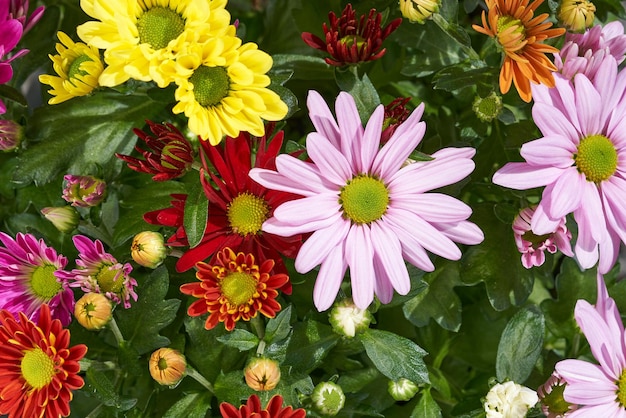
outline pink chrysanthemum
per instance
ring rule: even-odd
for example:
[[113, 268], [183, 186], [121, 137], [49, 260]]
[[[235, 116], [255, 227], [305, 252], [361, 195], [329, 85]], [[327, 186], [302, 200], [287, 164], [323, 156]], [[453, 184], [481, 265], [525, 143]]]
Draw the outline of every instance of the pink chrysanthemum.
[[541, 266], [545, 261], [545, 256], [544, 251], [554, 254], [559, 250], [564, 254], [570, 257], [574, 255], [571, 249], [570, 241], [572, 237], [565, 224], [565, 218], [562, 218], [555, 230], [548, 234], [542, 235], [537, 235], [532, 232], [531, 227], [531, 220], [535, 211], [535, 207], [528, 207], [521, 210], [514, 220], [512, 227], [514, 234], [514, 238], [518, 249], [522, 255], [521, 260], [524, 267], [528, 269], [534, 266]]
[[56, 272], [57, 277], [68, 279], [70, 287], [79, 287], [85, 292], [101, 293], [116, 304], [123, 303], [125, 308], [131, 308], [130, 299], [137, 300], [137, 295], [133, 288], [137, 285], [136, 280], [129, 276], [133, 268], [129, 263], [121, 264], [110, 254], [104, 251], [103, 243], [98, 240], [92, 241], [83, 235], [77, 235], [72, 238], [80, 256], [76, 261], [77, 268], [69, 272], [65, 271]]
[[599, 271], [604, 274], [611, 269], [617, 258], [620, 240], [626, 242], [626, 211], [624, 207], [624, 197], [626, 190], [626, 72], [618, 73], [616, 61], [611, 57], [607, 57], [598, 72], [594, 86], [585, 75], [577, 74], [572, 82], [555, 74], [556, 87], [552, 89], [540, 86], [534, 87], [533, 94], [535, 101], [532, 111], [534, 120], [545, 137], [523, 144], [521, 154], [527, 162], [509, 163], [496, 172], [493, 178], [494, 183], [515, 189], [522, 190], [545, 186], [541, 200], [531, 220], [533, 234], [541, 235], [553, 232], [566, 215], [573, 213], [578, 226], [578, 236], [575, 248], [576, 256], [581, 268], [590, 268], [599, 261]]
[[558, 72], [568, 79], [572, 79], [576, 74], [581, 73], [586, 75], [589, 79], [593, 80], [601, 64], [605, 57], [611, 55], [617, 60], [618, 64], [622, 62], [626, 53], [626, 37], [622, 23], [618, 21], [614, 21], [603, 26], [597, 25], [589, 29], [584, 34], [566, 33], [566, 42], [559, 52], [555, 54], [555, 64]]
[[570, 418], [582, 417], [589, 418], [603, 417], [620, 418], [626, 418], [626, 351], [624, 326], [614, 300], [609, 296], [602, 275], [598, 274], [598, 295], [595, 307], [584, 300], [578, 300], [575, 309], [575, 319], [588, 341], [594, 358], [598, 361], [598, 365], [576, 359], [568, 359], [560, 361], [555, 367], [557, 373], [565, 380], [566, 384], [563, 394], [564, 400], [572, 404], [579, 405], [579, 409], [566, 415]]
[[47, 246], [43, 240], [38, 240], [33, 235], [18, 233], [15, 239], [0, 231], [0, 240], [4, 246], [0, 248], [0, 309], [5, 309], [17, 316], [19, 312], [24, 313], [28, 318], [37, 323], [41, 305], [45, 304], [49, 306], [53, 319], [59, 319], [65, 327], [71, 322], [74, 305], [74, 296], [66, 281], [62, 279], [57, 279], [54, 273], [63, 269], [67, 263], [67, 259], [62, 255], [58, 254], [54, 248]]
[[346, 269], [350, 267], [353, 300], [363, 310], [372, 302], [375, 293], [384, 304], [391, 300], [394, 290], [405, 295], [410, 289], [410, 280], [403, 258], [425, 271], [435, 270], [426, 250], [455, 261], [461, 257], [461, 252], [455, 243], [474, 244], [481, 242], [484, 236], [479, 228], [466, 220], [472, 214], [469, 206], [445, 194], [424, 192], [460, 181], [474, 170], [473, 148], [446, 148], [435, 153], [432, 161], [418, 162], [404, 166], [407, 158], [423, 138], [426, 125], [420, 121], [425, 105], [420, 105], [396, 131], [383, 147], [379, 148], [384, 116], [383, 106], [379, 105], [363, 129], [354, 100], [347, 92], [340, 93], [336, 102], [337, 123], [323, 99], [317, 92], [311, 91], [307, 102], [311, 119], [317, 131], [309, 134], [306, 143], [310, 164], [288, 155], [279, 155], [276, 160], [277, 171], [255, 168], [249, 173], [253, 179], [268, 188], [298, 194], [304, 197], [284, 203], [275, 209], [273, 217], [264, 222], [263, 231], [282, 236], [313, 232], [296, 256], [295, 269], [302, 274], [321, 264], [314, 291], [314, 303], [321, 312], [331, 306], [337, 294]]

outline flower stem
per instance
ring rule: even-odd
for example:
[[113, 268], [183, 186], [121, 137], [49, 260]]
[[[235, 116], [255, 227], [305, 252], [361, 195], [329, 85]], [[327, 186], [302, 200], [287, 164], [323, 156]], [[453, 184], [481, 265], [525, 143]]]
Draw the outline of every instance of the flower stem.
[[213, 394], [215, 394], [212, 384], [197, 371], [193, 368], [191, 366], [187, 365], [186, 374], [191, 377], [203, 386], [210, 392]]
[[118, 344], [120, 346], [125, 342], [124, 338], [113, 316], [112, 315], [110, 322], [109, 321], [109, 326], [112, 332], [113, 333]]

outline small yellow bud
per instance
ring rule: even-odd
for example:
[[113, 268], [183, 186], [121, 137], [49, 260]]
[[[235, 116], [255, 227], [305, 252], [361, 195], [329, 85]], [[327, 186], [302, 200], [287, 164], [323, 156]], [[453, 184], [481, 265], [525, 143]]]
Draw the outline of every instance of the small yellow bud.
[[559, 23], [569, 31], [573, 32], [582, 33], [588, 28], [592, 26], [594, 21], [596, 8], [594, 4], [587, 0], [563, 0], [558, 11], [558, 17]]
[[274, 389], [279, 383], [281, 375], [279, 364], [277, 361], [267, 358], [255, 358], [250, 361], [244, 370], [244, 374], [246, 383], [251, 389], [258, 391], [268, 391]]
[[75, 303], [74, 315], [78, 322], [85, 328], [89, 330], [98, 330], [103, 328], [110, 322], [112, 315], [112, 303], [107, 297], [99, 293], [86, 293]]
[[399, 3], [401, 14], [411, 22], [414, 23], [418, 23], [422, 24], [435, 13], [438, 12], [440, 5], [440, 0], [400, 0]]
[[185, 374], [187, 366], [185, 357], [177, 350], [169, 348], [160, 348], [152, 353], [149, 362], [149, 370], [153, 379], [161, 385], [174, 386], [181, 381]]
[[145, 231], [135, 235], [131, 247], [131, 255], [134, 261], [140, 265], [145, 267], [154, 269], [160, 265], [164, 261], [167, 256], [167, 250], [164, 244], [164, 238], [160, 233], [149, 231]]

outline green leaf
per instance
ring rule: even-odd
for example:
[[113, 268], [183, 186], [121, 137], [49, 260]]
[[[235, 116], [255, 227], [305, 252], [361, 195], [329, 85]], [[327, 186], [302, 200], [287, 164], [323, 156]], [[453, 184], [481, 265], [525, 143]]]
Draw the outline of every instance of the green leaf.
[[496, 364], [496, 375], [499, 381], [503, 382], [508, 379], [520, 384], [524, 383], [529, 376], [542, 350], [545, 325], [543, 314], [535, 306], [518, 311], [510, 320], [503, 332], [499, 343]]
[[418, 403], [414, 409], [411, 414], [411, 418], [442, 418], [442, 413], [440, 408], [433, 398], [429, 387], [422, 392], [422, 395]]
[[122, 95], [109, 91], [100, 93], [87, 97], [78, 97], [57, 105], [40, 107], [35, 110], [27, 129], [27, 136], [36, 140], [21, 154], [19, 164], [14, 174], [14, 181], [23, 184], [31, 183], [44, 184], [52, 180], [55, 176], [63, 171], [73, 173], [88, 173], [96, 167], [116, 164], [121, 168], [121, 162], [114, 157], [114, 153], [130, 154], [137, 138], [132, 130], [138, 120], [151, 119], [163, 106], [150, 100], [144, 94]]
[[325, 79], [331, 79], [333, 76], [333, 67], [327, 64], [322, 58], [309, 55], [285, 54], [277, 54], [273, 56], [273, 66], [271, 71], [276, 73], [293, 72], [293, 79], [304, 79], [308, 80]]
[[408, 339], [387, 331], [375, 329], [369, 329], [358, 335], [359, 340], [363, 343], [367, 354], [370, 359], [381, 373], [390, 379], [397, 380], [404, 378], [408, 379], [417, 384], [429, 383], [428, 371], [425, 364], [422, 359], [427, 353], [415, 343]]
[[186, 395], [165, 412], [162, 418], [204, 418], [211, 405], [211, 394], [208, 392], [203, 392], [201, 393], [191, 393]]
[[311, 320], [294, 324], [292, 337], [291, 336], [284, 365], [292, 366], [297, 370], [307, 374], [319, 366], [330, 351], [338, 342], [340, 337], [332, 331], [330, 326]]
[[434, 84], [434, 88], [449, 91], [456, 91], [468, 87], [483, 86], [491, 89], [497, 81], [498, 70], [492, 67], [470, 68], [465, 64], [447, 67], [437, 72], [433, 79]]
[[138, 296], [138, 301], [132, 303], [132, 309], [116, 309], [118, 325], [126, 341], [130, 343], [140, 355], [169, 344], [169, 339], [159, 334], [159, 331], [169, 324], [175, 319], [180, 303], [179, 299], [164, 299], [168, 289], [169, 281], [167, 269], [162, 266], [153, 271], [148, 278], [140, 281], [136, 289]]
[[254, 334], [250, 332], [243, 329], [236, 328], [229, 333], [218, 337], [217, 336], [217, 340], [230, 347], [236, 348], [240, 351], [247, 351], [257, 346], [259, 342], [258, 337]]
[[453, 287], [465, 285], [459, 280], [459, 265], [455, 262], [447, 262], [442, 266], [437, 268], [434, 272], [425, 274], [423, 280], [428, 283], [427, 289], [405, 303], [403, 307], [403, 312], [405, 316], [410, 322], [419, 327], [427, 326], [431, 318], [435, 320], [440, 326], [448, 330], [454, 331], [458, 331], [461, 325], [461, 302]]
[[0, 97], [6, 98], [14, 101], [26, 107], [27, 103], [26, 98], [16, 89], [12, 87], [5, 84], [1, 84], [0, 87]]
[[375, 109], [381, 102], [376, 89], [371, 82], [366, 74], [359, 78], [356, 67], [351, 67], [347, 69], [336, 68], [335, 73], [335, 79], [340, 89], [349, 93], [354, 98], [362, 124], [365, 125]]
[[124, 411], [131, 409], [136, 403], [137, 399], [122, 398], [119, 396], [113, 384], [104, 372], [99, 371], [95, 368], [90, 368], [85, 372], [86, 380], [85, 378], [86, 391], [95, 397], [105, 405]]
[[275, 318], [269, 320], [266, 327], [264, 339], [268, 344], [281, 341], [285, 339], [289, 334], [292, 328], [290, 324], [292, 309], [291, 305], [281, 311]]
[[207, 225], [208, 213], [208, 200], [203, 190], [202, 185], [198, 182], [191, 187], [185, 204], [184, 213], [184, 220], [183, 220], [185, 232], [187, 236], [190, 248], [197, 246], [202, 240]]

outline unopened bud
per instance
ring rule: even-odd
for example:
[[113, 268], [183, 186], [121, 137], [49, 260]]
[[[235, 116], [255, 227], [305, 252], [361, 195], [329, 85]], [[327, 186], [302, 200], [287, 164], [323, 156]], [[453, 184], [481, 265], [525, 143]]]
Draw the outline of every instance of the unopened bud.
[[63, 177], [66, 182], [66, 185], [63, 191], [63, 198], [73, 206], [80, 207], [89, 207], [96, 206], [101, 203], [105, 196], [106, 188], [106, 184], [103, 180], [90, 176], [80, 176], [67, 174]]
[[23, 138], [23, 127], [15, 121], [11, 120], [0, 120], [0, 150], [6, 152], [12, 151], [18, 148]]
[[490, 122], [494, 119], [499, 116], [501, 112], [503, 107], [502, 102], [502, 98], [494, 92], [491, 92], [488, 96], [483, 98], [479, 96], [476, 97], [473, 103], [472, 109], [480, 120], [484, 122]]
[[320, 382], [315, 388], [311, 396], [316, 411], [323, 415], [329, 416], [333, 416], [339, 413], [340, 410], [344, 407], [345, 401], [345, 396], [341, 386], [332, 382]]
[[388, 391], [389, 393], [395, 401], [409, 401], [416, 395], [419, 390], [419, 386], [414, 383], [410, 380], [403, 378], [396, 381], [390, 380], [388, 384]]
[[46, 207], [41, 210], [42, 215], [55, 226], [57, 230], [63, 233], [68, 233], [73, 231], [78, 226], [80, 219], [79, 213], [72, 206], [65, 206], [63, 207]]
[[369, 326], [373, 319], [372, 314], [366, 309], [364, 310], [357, 307], [351, 299], [345, 299], [335, 304], [329, 315], [329, 321], [334, 331], [339, 334], [350, 338], [354, 337], [357, 333], [365, 331]]
[[104, 328], [110, 321], [112, 317], [112, 305], [110, 300], [104, 295], [100, 293], [86, 293], [76, 302], [74, 310], [74, 315], [78, 322], [85, 328], [89, 330], [98, 330]]
[[185, 357], [177, 350], [169, 348], [160, 348], [152, 353], [149, 362], [149, 370], [152, 377], [155, 381], [162, 385], [171, 386], [177, 385], [185, 375], [187, 366]]
[[538, 396], [536, 392], [528, 388], [511, 381], [495, 384], [487, 394], [484, 404], [484, 408], [487, 418], [497, 418], [501, 417], [514, 418], [521, 418], [525, 417], [529, 409], [535, 405], [538, 400]]
[[587, 0], [563, 0], [558, 11], [558, 22], [570, 32], [582, 33], [588, 28], [592, 26], [594, 21], [596, 8], [594, 4]]
[[258, 391], [268, 391], [274, 389], [278, 384], [281, 377], [281, 373], [278, 361], [267, 358], [255, 358], [250, 361], [244, 370], [244, 374], [246, 383], [251, 389]]
[[167, 249], [164, 244], [164, 240], [163, 235], [157, 232], [147, 231], [143, 231], [136, 235], [133, 240], [131, 247], [131, 255], [134, 261], [140, 265], [149, 268], [154, 269], [160, 265], [164, 261], [167, 256]]
[[439, 11], [440, 4], [440, 0], [400, 0], [399, 2], [401, 14], [411, 22], [414, 23], [418, 23], [422, 24], [435, 13]]

